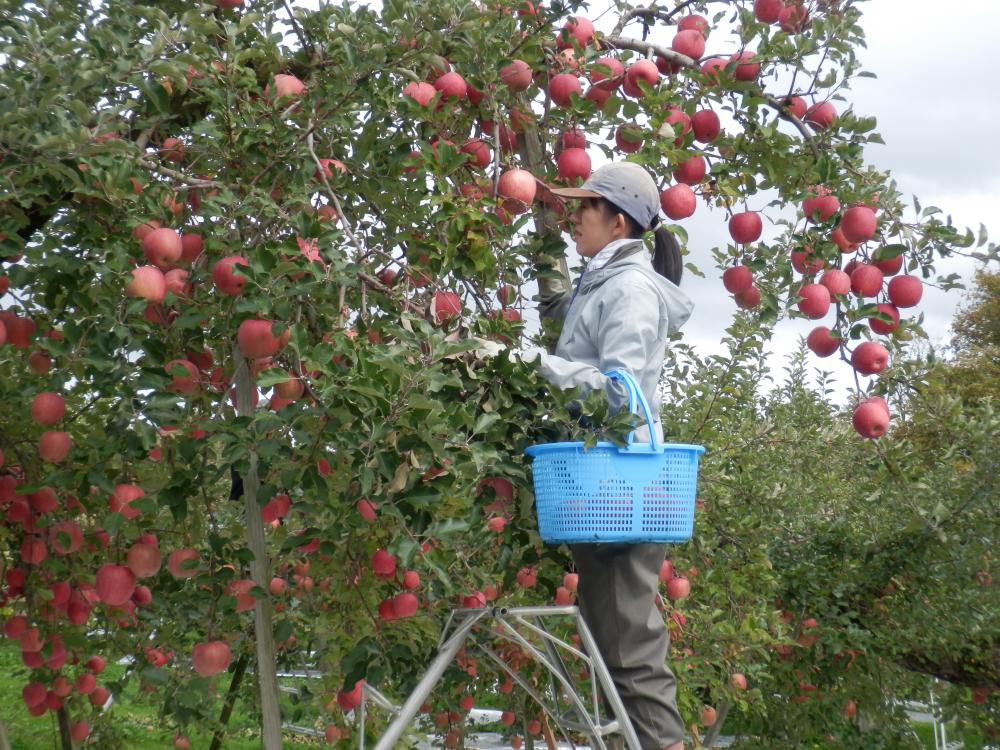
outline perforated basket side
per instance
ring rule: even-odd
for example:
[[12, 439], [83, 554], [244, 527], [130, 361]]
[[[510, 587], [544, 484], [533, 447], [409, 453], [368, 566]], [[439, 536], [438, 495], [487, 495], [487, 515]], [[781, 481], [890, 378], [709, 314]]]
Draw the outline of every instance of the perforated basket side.
[[583, 443], [546, 446], [548, 450], [535, 452], [532, 466], [540, 535], [544, 540], [552, 542], [645, 541], [685, 541], [692, 535], [699, 446], [687, 446], [677, 449], [668, 448], [661, 453], [639, 453], [624, 451], [612, 446], [583, 449]]

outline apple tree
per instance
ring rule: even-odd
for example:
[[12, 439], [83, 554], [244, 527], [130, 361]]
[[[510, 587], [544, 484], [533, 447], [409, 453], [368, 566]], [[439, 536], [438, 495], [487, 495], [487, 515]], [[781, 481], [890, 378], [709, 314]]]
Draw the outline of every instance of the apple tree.
[[[525, 447], [532, 443], [623, 434], [628, 424], [593, 395], [584, 401], [587, 428], [570, 415], [574, 393], [554, 392], [511, 352], [535, 334], [533, 302], [568, 288], [564, 208], [544, 186], [586, 179], [596, 158], [633, 158], [659, 176], [663, 211], [685, 241], [685, 218], [704, 210], [728, 223], [733, 242], [713, 255], [740, 309], [730, 330], [730, 357], [704, 359], [675, 341], [665, 371], [673, 438], [706, 444], [705, 499], [697, 537], [663, 574], [684, 714], [716, 734], [730, 711], [759, 742], [887, 742], [903, 731], [880, 684], [901, 695], [919, 673], [982, 690], [996, 689], [996, 669], [975, 656], [996, 646], [994, 620], [964, 643], [957, 623], [933, 643], [903, 589], [956, 612], [978, 612], [994, 590], [981, 586], [955, 604], [952, 578], [917, 575], [916, 561], [959, 575], [990, 538], [971, 544], [957, 529], [983, 529], [990, 415], [947, 411], [955, 461], [939, 462], [905, 433], [882, 439], [922, 371], [908, 362], [904, 342], [922, 334], [918, 318], [900, 316], [919, 303], [924, 283], [956, 284], [936, 267], [960, 252], [995, 261], [996, 249], [927, 208], [909, 212], [890, 176], [866, 164], [864, 146], [879, 141], [873, 117], [851, 111], [848, 86], [860, 69], [861, 9], [848, 0], [672, 3], [666, 8], [617, 5], [595, 25], [580, 3], [388, 1], [380, 7], [235, 0], [214, 3], [47, 0], [23, 4], [0, 20], [5, 105], [0, 111], [0, 393], [8, 409], [0, 439], [4, 633], [21, 645], [28, 712], [58, 715], [64, 741], [115, 742], [113, 698], [135, 683], [161, 703], [180, 748], [193, 728], [212, 730], [220, 747], [234, 699], [249, 698], [259, 715], [264, 748], [281, 747], [281, 723], [318, 710], [329, 741], [349, 743], [363, 681], [401, 699], [417, 678], [452, 607], [573, 600], [565, 550], [545, 548], [536, 531]], [[802, 384], [800, 361], [786, 392], [763, 396], [763, 342], [788, 315], [818, 320], [803, 357], [832, 356], [857, 373], [858, 395], [847, 415]], [[463, 654], [429, 709], [448, 745], [461, 744], [464, 713], [479, 694], [510, 694], [499, 670]], [[290, 705], [278, 702], [277, 667], [310, 665], [325, 676]], [[544, 730], [536, 710], [511, 696], [520, 733]], [[102, 684], [104, 663], [126, 657], [124, 680]], [[476, 337], [504, 342], [509, 352], [484, 359]], [[942, 496], [968, 498], [968, 504], [936, 510]], [[863, 695], [872, 702], [866, 722], [854, 715]], [[519, 653], [507, 660], [538, 680]], [[765, 217], [779, 229], [761, 242]], [[828, 477], [814, 483], [800, 466]]]

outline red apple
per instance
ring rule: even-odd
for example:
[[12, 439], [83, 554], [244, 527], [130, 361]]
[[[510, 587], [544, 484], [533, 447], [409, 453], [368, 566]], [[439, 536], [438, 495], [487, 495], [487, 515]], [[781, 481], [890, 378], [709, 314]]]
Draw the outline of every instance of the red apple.
[[678, 22], [677, 27], [679, 31], [683, 31], [692, 30], [696, 31], [704, 36], [708, 36], [709, 28], [708, 21], [702, 16], [694, 14], [683, 16]]
[[404, 618], [414, 616], [419, 608], [419, 602], [417, 598], [414, 594], [407, 592], [402, 592], [393, 597], [392, 602], [394, 613], [396, 618]]
[[802, 206], [806, 217], [809, 221], [818, 222], [824, 222], [840, 210], [840, 202], [827, 188], [821, 186], [814, 188], [815, 194], [811, 197], [805, 199]]
[[228, 256], [216, 262], [212, 270], [212, 279], [217, 289], [222, 293], [229, 296], [236, 296], [241, 295], [248, 280], [245, 276], [235, 270], [236, 266], [242, 266], [249, 267], [249, 262], [241, 256]]
[[553, 102], [559, 106], [567, 106], [571, 104], [571, 95], [582, 96], [582, 88], [579, 79], [576, 75], [568, 73], [561, 73], [552, 77], [549, 84], [549, 94]]
[[378, 505], [367, 499], [361, 499], [356, 504], [356, 509], [359, 514], [366, 522], [370, 523], [374, 522], [377, 516], [376, 510]]
[[692, 185], [698, 185], [705, 177], [707, 168], [705, 158], [699, 155], [695, 155], [682, 162], [674, 169], [673, 174], [674, 178], [677, 182]]
[[797, 118], [797, 119], [802, 120], [805, 116], [808, 108], [805, 100], [798, 96], [787, 96], [782, 102], [789, 112]]
[[742, 691], [747, 689], [747, 678], [741, 673], [733, 673], [730, 678], [730, 684], [734, 689]]
[[404, 96], [408, 97], [423, 107], [427, 107], [437, 93], [437, 89], [431, 84], [424, 82], [412, 82], [405, 87], [403, 91]]
[[665, 559], [661, 564], [659, 572], [659, 581], [663, 583], [669, 582], [674, 576], [674, 568], [671, 560]]
[[83, 673], [78, 676], [74, 683], [74, 688], [79, 695], [90, 695], [97, 686], [96, 683], [96, 679], [92, 673]]
[[44, 705], [47, 693], [47, 689], [45, 685], [39, 682], [34, 682], [26, 684], [22, 691], [22, 697], [25, 704], [29, 709]]
[[603, 89], [609, 92], [620, 85], [625, 72], [625, 67], [618, 58], [604, 56], [594, 61], [590, 70], [589, 76], [591, 83], [597, 83], [603, 81], [608, 81], [611, 85], [610, 87]]
[[33, 420], [39, 424], [46, 425], [54, 425], [63, 419], [65, 412], [65, 400], [61, 395], [53, 392], [41, 392], [35, 396], [32, 402], [31, 412]]
[[855, 407], [852, 417], [852, 423], [858, 434], [865, 438], [871, 439], [880, 437], [887, 432], [890, 419], [888, 407], [884, 400], [876, 396], [862, 401]]
[[728, 268], [723, 274], [722, 278], [724, 286], [731, 294], [738, 294], [746, 291], [753, 286], [753, 276], [751, 270], [747, 267], [743, 265], [739, 265]]
[[492, 154], [489, 145], [480, 139], [470, 139], [461, 147], [461, 152], [470, 155], [469, 165], [484, 169], [489, 166], [492, 161]]
[[131, 507], [131, 503], [138, 498], [144, 497], [145, 493], [141, 488], [133, 484], [118, 484], [109, 499], [109, 510], [113, 513], [121, 513], [126, 519], [131, 520], [139, 516], [141, 512], [137, 509]]
[[179, 268], [175, 268], [168, 271], [164, 274], [164, 282], [167, 291], [178, 297], [186, 297], [190, 295], [191, 290], [191, 286], [188, 282], [189, 276], [189, 271]]
[[798, 305], [799, 310], [809, 318], [814, 319], [822, 318], [828, 313], [831, 302], [830, 290], [822, 284], [813, 283], [804, 285], [800, 289], [798, 295], [799, 300]]
[[384, 549], [378, 549], [373, 553], [371, 561], [372, 568], [377, 577], [388, 580], [395, 576], [397, 565], [396, 557]]
[[61, 431], [46, 431], [40, 437], [38, 445], [38, 452], [40, 457], [44, 460], [50, 463], [61, 463], [67, 456], [72, 446], [72, 440], [69, 433]]
[[821, 102], [811, 106], [805, 111], [804, 120], [813, 126], [817, 130], [825, 130], [833, 124], [837, 117], [837, 113], [835, 108], [831, 102]]
[[463, 77], [454, 71], [446, 73], [435, 80], [433, 85], [436, 90], [441, 91], [443, 100], [461, 101], [466, 99], [468, 95], [468, 87]]
[[744, 81], [755, 81], [759, 75], [761, 66], [759, 62], [753, 62], [756, 58], [756, 53], [747, 49], [731, 55], [729, 62], [733, 62], [737, 63], [734, 72], [734, 79]]
[[831, 232], [831, 239], [838, 247], [841, 252], [846, 254], [847, 253], [853, 252], [858, 249], [859, 245], [849, 242], [844, 235], [840, 227], [838, 226]]
[[129, 568], [108, 563], [102, 566], [97, 572], [95, 584], [98, 598], [102, 603], [112, 606], [121, 606], [131, 598], [135, 588], [135, 576]]
[[829, 291], [831, 295], [848, 295], [851, 291], [851, 277], [843, 271], [838, 269], [831, 269], [824, 272], [820, 278], [819, 283], [825, 286]]
[[729, 221], [729, 231], [731, 236], [735, 243], [742, 244], [752, 243], [760, 238], [762, 231], [762, 222], [760, 214], [750, 211], [734, 214]]
[[778, 21], [780, 13], [785, 7], [784, 0], [755, 0], [754, 5], [754, 14], [756, 19], [762, 23], [772, 24]]
[[761, 291], [756, 287], [751, 287], [745, 291], [735, 295], [735, 300], [738, 306], [743, 309], [753, 309], [761, 302]]
[[858, 345], [852, 353], [851, 360], [854, 369], [863, 375], [873, 375], [884, 371], [888, 365], [889, 352], [883, 345], [876, 342], [867, 341]]
[[165, 160], [179, 163], [184, 161], [184, 144], [178, 138], [172, 137], [168, 137], [162, 143], [160, 150], [161, 157]]
[[682, 145], [685, 135], [692, 130], [692, 122], [690, 117], [683, 111], [675, 107], [671, 107], [666, 118], [665, 123], [670, 125], [675, 135], [674, 145]]
[[402, 584], [404, 589], [411, 590], [416, 590], [420, 585], [420, 575], [415, 571], [411, 570], [407, 570], [403, 576]]
[[430, 311], [433, 320], [437, 325], [460, 316], [462, 309], [461, 299], [456, 293], [447, 291], [440, 291], [435, 293], [432, 299]]
[[128, 296], [141, 298], [153, 303], [163, 302], [166, 292], [166, 282], [163, 272], [154, 266], [140, 266], [131, 271], [132, 278], [126, 286]]
[[281, 99], [286, 97], [299, 98], [306, 90], [306, 86], [300, 79], [293, 75], [285, 74], [276, 74], [273, 78], [274, 95], [276, 99]]
[[511, 63], [503, 67], [500, 71], [500, 81], [512, 91], [523, 91], [529, 88], [532, 82], [532, 69], [524, 60], [514, 59]]
[[877, 222], [875, 212], [867, 206], [853, 206], [844, 213], [840, 223], [840, 228], [845, 238], [851, 243], [858, 244], [871, 240], [875, 234]]
[[273, 321], [252, 319], [243, 321], [239, 327], [237, 338], [239, 348], [244, 357], [252, 360], [275, 355], [287, 343], [291, 332], [287, 329], [277, 337], [273, 335]]
[[664, 213], [672, 220], [678, 220], [690, 217], [695, 211], [697, 203], [695, 194], [689, 185], [677, 184], [661, 192], [660, 201]]
[[908, 275], [898, 276], [891, 279], [888, 285], [888, 295], [890, 300], [896, 307], [903, 308], [913, 307], [921, 300], [923, 287], [921, 280], [915, 276]]
[[161, 566], [161, 557], [157, 546], [136, 541], [129, 549], [127, 556], [127, 566], [138, 579], [148, 578], [158, 573]]
[[587, 144], [585, 133], [576, 128], [564, 131], [557, 140], [556, 144], [556, 148], [558, 152], [573, 148], [582, 149], [586, 149]]
[[785, 7], [779, 12], [778, 23], [780, 28], [787, 33], [796, 33], [801, 30], [807, 25], [809, 18], [808, 10], [805, 5], [793, 3]]
[[[32, 372], [37, 375], [42, 375], [46, 374], [51, 370], [52, 360], [46, 353], [39, 351], [34, 351], [29, 355], [28, 364]], [[3, 322], [0, 320], [0, 346], [4, 341], [5, 331]]]
[[183, 394], [192, 394], [198, 390], [200, 373], [196, 365], [187, 360], [177, 359], [167, 363], [164, 368], [166, 372], [172, 379], [167, 390]]
[[531, 588], [535, 586], [537, 582], [537, 571], [531, 567], [522, 567], [516, 575], [517, 584], [524, 588]]
[[713, 110], [707, 109], [696, 112], [691, 119], [691, 124], [695, 140], [701, 143], [710, 143], [715, 141], [721, 133], [721, 125], [720, 118]]
[[143, 238], [142, 245], [144, 254], [148, 261], [162, 270], [166, 270], [176, 263], [181, 257], [183, 250], [181, 238], [175, 230], [168, 228], [158, 228], [152, 230]]
[[866, 263], [858, 263], [854, 269], [850, 273], [852, 291], [859, 297], [874, 297], [881, 291], [883, 283], [883, 274], [877, 267]]
[[644, 132], [640, 126], [633, 124], [625, 123], [616, 130], [615, 138], [616, 144], [621, 151], [625, 153], [633, 153], [639, 150], [642, 146], [644, 138]]
[[199, 566], [199, 554], [196, 549], [187, 548], [184, 548], [173, 551], [168, 557], [167, 564], [168, 569], [173, 576], [178, 579], [188, 579], [197, 575]]
[[364, 680], [358, 680], [351, 690], [344, 690], [339, 692], [337, 696], [337, 702], [343, 711], [350, 711], [358, 707], [362, 701]]
[[685, 577], [676, 576], [671, 578], [667, 585], [667, 596], [673, 601], [684, 599], [690, 594], [690, 581]]
[[231, 654], [230, 647], [223, 641], [217, 640], [196, 644], [192, 651], [192, 663], [196, 672], [203, 678], [207, 678], [223, 672], [228, 668], [231, 661]]
[[63, 556], [75, 553], [81, 548], [83, 540], [83, 534], [79, 525], [75, 521], [65, 520], [57, 523], [49, 528], [49, 545], [55, 554]]
[[706, 705], [699, 711], [699, 721], [702, 726], [707, 727], [714, 725], [717, 719], [717, 712], [715, 708]]
[[585, 47], [594, 40], [595, 32], [594, 26], [592, 22], [586, 18], [579, 16], [575, 16], [567, 21], [558, 35], [556, 40], [558, 49], [565, 49], [571, 47], [574, 41], [581, 47]]
[[510, 212], [513, 207], [515, 213], [523, 213], [534, 200], [537, 188], [534, 175], [529, 171], [515, 168], [505, 171], [500, 177], [498, 183], [498, 194], [508, 199], [503, 205]]
[[560, 179], [568, 183], [573, 183], [579, 180], [585, 180], [591, 175], [591, 159], [585, 150], [581, 148], [566, 148], [560, 154], [557, 160], [558, 174]]
[[684, 30], [677, 33], [672, 40], [671, 47], [673, 50], [694, 60], [698, 60], [704, 55], [705, 49], [705, 38], [700, 31], [692, 30]]
[[640, 59], [629, 66], [625, 74], [624, 82], [629, 88], [628, 93], [639, 98], [643, 95], [640, 83], [644, 83], [651, 88], [655, 86], [659, 80], [660, 74], [655, 63], [648, 59]]
[[896, 306], [888, 303], [878, 303], [877, 308], [878, 312], [888, 316], [892, 319], [891, 322], [886, 322], [877, 318], [869, 318], [868, 323], [873, 332], [884, 335], [890, 334], [898, 328], [900, 324], [900, 315]]
[[873, 257], [873, 264], [881, 270], [885, 276], [891, 276], [899, 272], [902, 268], [904, 259], [902, 254], [889, 258], [880, 259], [877, 252]]

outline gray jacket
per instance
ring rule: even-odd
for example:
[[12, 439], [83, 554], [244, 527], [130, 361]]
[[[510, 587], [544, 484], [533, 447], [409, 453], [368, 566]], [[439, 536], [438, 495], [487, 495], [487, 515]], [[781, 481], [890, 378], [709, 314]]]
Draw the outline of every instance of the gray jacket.
[[[650, 405], [658, 435], [662, 440], [657, 385], [662, 369], [667, 338], [688, 320], [694, 303], [676, 286], [653, 270], [650, 254], [641, 240], [633, 244], [624, 245], [607, 265], [593, 272], [583, 271], [575, 297], [552, 282], [541, 285], [540, 313], [544, 317], [565, 320], [554, 354], [542, 353], [540, 372], [545, 379], [560, 388], [581, 387], [583, 393], [600, 388], [606, 391], [612, 410], [627, 408], [628, 398], [624, 385], [603, 375], [607, 370], [624, 369], [634, 377]], [[642, 427], [636, 434], [636, 441], [649, 442], [648, 432]]]

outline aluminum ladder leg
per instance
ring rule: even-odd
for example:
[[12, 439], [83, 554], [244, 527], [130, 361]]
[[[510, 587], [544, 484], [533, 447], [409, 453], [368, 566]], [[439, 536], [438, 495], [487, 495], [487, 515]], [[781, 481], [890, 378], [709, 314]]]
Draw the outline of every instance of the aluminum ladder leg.
[[[395, 712], [395, 716], [373, 750], [393, 750], [448, 667], [467, 642], [491, 659], [529, 694], [552, 719], [565, 739], [573, 745], [566, 731], [567, 727], [581, 731], [587, 736], [594, 750], [608, 750], [604, 736], [620, 732], [628, 750], [641, 750], [638, 738], [607, 668], [587, 627], [576, 606], [539, 606], [535, 607], [501, 607], [453, 610], [442, 633], [437, 653], [403, 705], [396, 708], [375, 689], [366, 687], [366, 691], [377, 703]], [[490, 638], [502, 638], [517, 644], [548, 670], [553, 698], [552, 705], [486, 645], [480, 642], [473, 630], [487, 621], [495, 626], [489, 632]], [[591, 677], [591, 695], [587, 697], [579, 694], [559, 653], [560, 648], [584, 660]], [[550, 634], [542, 621], [545, 617], [568, 617], [574, 619], [584, 652]], [[601, 719], [600, 694], [604, 696], [615, 717], [610, 722]], [[366, 704], [362, 701], [359, 749], [365, 749], [364, 726]], [[559, 692], [571, 705], [569, 715], [558, 710]], [[529, 639], [530, 634], [541, 641], [541, 647]]]

